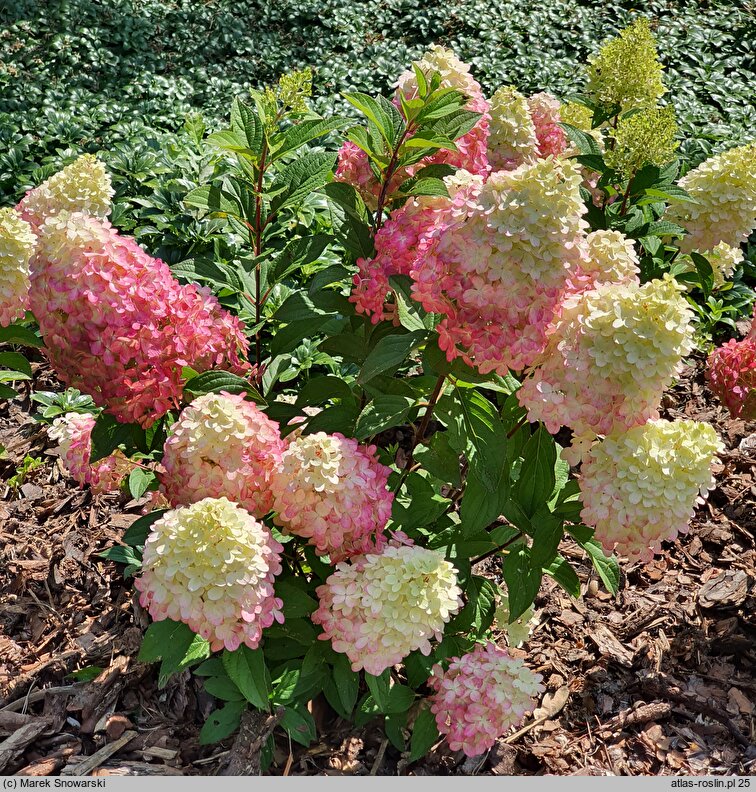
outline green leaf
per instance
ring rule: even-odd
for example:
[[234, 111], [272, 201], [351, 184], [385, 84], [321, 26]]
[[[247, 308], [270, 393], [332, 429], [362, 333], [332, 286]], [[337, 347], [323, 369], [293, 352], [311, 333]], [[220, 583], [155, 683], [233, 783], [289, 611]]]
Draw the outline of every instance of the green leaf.
[[472, 631], [479, 635], [489, 628], [494, 619], [496, 603], [496, 586], [489, 580], [481, 576], [471, 575], [465, 590], [465, 595], [467, 602], [463, 609], [451, 620], [449, 628], [451, 632], [465, 632]]
[[343, 93], [342, 96], [372, 122], [385, 142], [388, 149], [393, 148], [398, 126], [403, 125], [401, 117], [395, 109], [393, 113], [382, 103], [365, 93], [355, 92], [351, 93]]
[[342, 654], [337, 654], [333, 664], [333, 673], [332, 677], [338, 699], [343, 711], [347, 717], [352, 713], [358, 697], [359, 691], [359, 673], [352, 671], [350, 662], [346, 656]]
[[142, 560], [140, 556], [135, 553], [134, 549], [128, 546], [124, 546], [116, 545], [105, 550], [98, 554], [99, 557], [118, 563], [124, 564], [128, 566], [133, 566], [137, 568], [141, 567]]
[[475, 451], [471, 461], [485, 486], [493, 493], [499, 488], [502, 470], [506, 457], [507, 437], [496, 410], [488, 399], [474, 389], [467, 389], [455, 385], [455, 399], [460, 407], [468, 439]]
[[172, 651], [170, 646], [178, 644], [188, 648], [196, 634], [185, 624], [168, 619], [151, 623], [144, 635], [142, 644], [137, 658], [140, 662], [151, 663], [163, 658], [165, 654]]
[[162, 689], [172, 675], [181, 671], [192, 665], [208, 658], [210, 654], [210, 643], [201, 636], [194, 634], [188, 627], [190, 635], [183, 633], [168, 644], [163, 651], [163, 657], [159, 672], [158, 687]]
[[355, 429], [355, 437], [359, 440], [363, 440], [388, 428], [402, 424], [406, 419], [414, 403], [414, 399], [406, 397], [393, 395], [386, 395], [377, 397], [367, 404], [358, 417]]
[[326, 376], [314, 377], [304, 384], [298, 394], [295, 406], [299, 407], [324, 404], [333, 399], [350, 402], [355, 401], [348, 384], [339, 377], [327, 375]]
[[254, 157], [259, 158], [262, 153], [264, 141], [264, 125], [257, 112], [255, 107], [242, 102], [237, 98], [232, 102], [231, 117], [231, 128], [236, 137], [243, 142]]
[[568, 123], [561, 123], [560, 125], [564, 130], [570, 139], [575, 145], [580, 153], [584, 155], [596, 155], [601, 156], [602, 153], [598, 143], [593, 136]]
[[539, 426], [526, 443], [522, 452], [523, 460], [520, 476], [514, 489], [514, 497], [527, 516], [531, 517], [550, 500], [555, 487], [555, 466], [557, 458], [557, 448], [554, 440], [543, 425]]
[[504, 579], [507, 585], [510, 611], [510, 620], [515, 620], [524, 613], [533, 602], [539, 591], [542, 574], [541, 569], [534, 569], [531, 561], [529, 548], [523, 544], [516, 544], [511, 547], [504, 560], [502, 570]]
[[358, 416], [358, 406], [353, 403], [329, 406], [308, 420], [305, 429], [306, 434], [321, 432], [332, 433], [339, 432], [349, 437], [353, 436], [355, 424]]
[[396, 683], [389, 688], [387, 707], [383, 710], [384, 714], [394, 714], [406, 712], [410, 707], [415, 699], [415, 694], [413, 690], [405, 685]]
[[275, 595], [284, 601], [283, 611], [285, 618], [290, 620], [307, 616], [318, 608], [318, 602], [310, 596], [297, 585], [287, 580], [280, 580], [275, 583]]
[[225, 701], [246, 701], [242, 693], [228, 676], [217, 676], [206, 679], [204, 686], [205, 691], [216, 698]]
[[108, 456], [122, 445], [127, 453], [136, 449], [146, 450], [144, 430], [135, 424], [126, 424], [118, 422], [113, 416], [102, 412], [97, 418], [91, 433], [91, 443], [90, 464]]
[[270, 193], [274, 196], [271, 200], [271, 212], [275, 213], [287, 207], [296, 205], [311, 193], [325, 185], [331, 178], [336, 157], [335, 153], [325, 152], [313, 152], [304, 155], [287, 166], [277, 175], [270, 188]]
[[361, 197], [351, 185], [338, 182], [332, 182], [325, 185], [321, 190], [326, 197], [328, 203], [334, 234], [343, 247], [356, 258], [364, 258], [368, 259], [374, 256], [374, 248], [371, 230], [368, 221], [367, 209]]
[[427, 445], [418, 445], [415, 450], [414, 457], [430, 474], [443, 482], [456, 487], [461, 486], [460, 463], [459, 455], [451, 446], [446, 432], [439, 431], [434, 433]]
[[664, 220], [659, 220], [649, 224], [646, 235], [667, 236], [681, 237], [686, 235], [687, 233], [686, 229], [674, 223]]
[[184, 385], [184, 392], [190, 400], [209, 393], [219, 393], [223, 391], [233, 394], [246, 394], [247, 398], [260, 405], [266, 405], [265, 401], [259, 393], [246, 379], [226, 371], [206, 371], [191, 379]]
[[460, 518], [464, 536], [469, 537], [481, 529], [486, 528], [498, 518], [501, 513], [503, 504], [506, 499], [506, 487], [497, 487], [492, 491], [486, 484], [481, 476], [481, 469], [480, 465], [475, 465], [468, 473], [465, 489], [460, 508]]
[[288, 243], [284, 249], [270, 264], [268, 270], [269, 285], [274, 285], [302, 267], [315, 261], [320, 257], [331, 239], [327, 234], [316, 234], [312, 236], [296, 239]]
[[385, 712], [389, 706], [390, 682], [390, 672], [387, 668], [381, 675], [378, 676], [365, 672], [365, 679], [367, 686], [380, 712]]
[[368, 354], [357, 378], [358, 383], [363, 384], [367, 382], [373, 377], [389, 369], [399, 365], [407, 358], [410, 352], [422, 344], [426, 337], [426, 332], [420, 330], [404, 334], [392, 334], [381, 339]]
[[44, 347], [44, 342], [32, 329], [19, 325], [12, 324], [7, 327], [0, 327], [0, 343], [18, 344], [24, 346], [40, 348]]
[[10, 382], [23, 381], [31, 379], [28, 375], [18, 371], [0, 370], [0, 383], [6, 382]]
[[616, 596], [619, 590], [620, 578], [620, 568], [617, 560], [615, 556], [607, 556], [604, 552], [603, 548], [597, 540], [592, 539], [581, 544], [590, 556], [593, 565], [607, 589], [612, 595]]
[[14, 371], [21, 372], [25, 377], [30, 379], [32, 375], [31, 365], [24, 355], [16, 352], [0, 352], [0, 366], [5, 367]]
[[558, 547], [564, 535], [563, 523], [561, 518], [546, 511], [539, 511], [533, 518], [532, 523], [535, 529], [531, 549], [531, 563], [534, 569], [542, 569], [546, 567], [555, 559]]
[[133, 499], [137, 500], [143, 496], [152, 483], [156, 481], [156, 477], [154, 472], [145, 470], [141, 468], [135, 468], [129, 473], [128, 482], [129, 491]]
[[235, 196], [217, 185], [207, 185], [195, 189], [184, 197], [183, 202], [188, 205], [206, 210], [211, 213], [222, 216], [229, 216], [240, 219], [246, 219], [243, 207]]
[[136, 519], [126, 530], [122, 538], [124, 544], [134, 547], [139, 547], [144, 545], [154, 523], [166, 513], [167, 509], [162, 509], [151, 512]]
[[580, 598], [580, 581], [575, 571], [565, 558], [558, 554], [556, 557], [543, 571], [551, 577], [571, 596], [575, 598]]
[[0, 399], [12, 399], [18, 396], [18, 392], [11, 387], [4, 384], [0, 384]]
[[389, 280], [395, 299], [398, 316], [401, 324], [406, 329], [412, 331], [430, 330], [433, 326], [427, 326], [432, 323], [427, 321], [429, 316], [411, 297], [411, 279], [407, 276], [391, 276]]
[[236, 650], [232, 652], [224, 650], [222, 657], [224, 667], [229, 677], [237, 686], [247, 700], [256, 707], [263, 710], [269, 710], [270, 681], [262, 649], [253, 650], [243, 644]]
[[696, 252], [691, 252], [690, 256], [695, 266], [699, 279], [699, 285], [704, 296], [704, 299], [708, 299], [713, 287], [714, 280], [712, 264], [702, 255]]
[[300, 705], [296, 707], [286, 707], [284, 715], [281, 721], [281, 727], [284, 729], [291, 739], [306, 747], [310, 745], [317, 737], [317, 732], [315, 722], [312, 716], [306, 709], [304, 705]]
[[338, 116], [333, 116], [326, 119], [319, 118], [315, 119], [306, 119], [282, 132], [282, 141], [275, 149], [275, 158], [277, 159], [283, 154], [297, 149], [306, 143], [321, 137], [331, 132], [344, 127], [352, 123], [349, 118]]
[[199, 734], [199, 742], [202, 746], [218, 742], [230, 736], [238, 729], [242, 714], [247, 706], [245, 701], [231, 701], [221, 708], [216, 710], [208, 717]]
[[386, 736], [392, 745], [399, 751], [404, 751], [406, 747], [404, 735], [404, 731], [407, 725], [408, 715], [407, 711], [387, 714], [384, 719], [384, 731]]
[[416, 761], [426, 755], [430, 749], [440, 738], [435, 718], [429, 707], [426, 706], [421, 709], [416, 718], [414, 723], [410, 745], [410, 754], [408, 760], [410, 763]]

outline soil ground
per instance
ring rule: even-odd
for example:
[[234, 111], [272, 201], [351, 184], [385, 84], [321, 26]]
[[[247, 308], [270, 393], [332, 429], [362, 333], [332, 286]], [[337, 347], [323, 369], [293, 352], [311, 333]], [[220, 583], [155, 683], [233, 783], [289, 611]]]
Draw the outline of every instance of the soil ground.
[[[424, 759], [411, 765], [387, 742], [377, 721], [359, 730], [342, 721], [320, 699], [312, 703], [321, 738], [307, 749], [290, 745], [284, 733], [277, 734], [271, 774], [555, 774], [559, 775], [752, 774], [756, 760], [756, 589], [756, 425], [730, 420], [706, 390], [700, 359], [694, 360], [663, 402], [665, 418], [684, 417], [712, 422], [728, 447], [716, 469], [717, 487], [697, 511], [689, 532], [649, 565], [623, 565], [622, 589], [616, 599], [603, 591], [577, 545], [565, 550], [579, 566], [584, 596], [574, 602], [546, 578], [536, 604], [536, 627], [522, 650], [547, 683], [547, 696], [522, 730], [501, 740], [490, 752], [472, 761], [440, 744]], [[116, 542], [145, 505], [116, 494], [97, 497], [75, 486], [56, 463], [44, 426], [33, 420], [30, 402], [20, 399], [0, 405], [0, 441], [7, 451], [0, 463], [0, 475], [6, 483], [27, 454], [45, 459], [18, 489], [6, 486], [0, 505], [0, 773], [51, 775], [89, 770], [95, 775], [212, 775], [220, 772], [231, 756], [234, 741], [200, 747], [197, 733], [216, 702], [187, 671], [159, 690], [156, 669], [135, 660], [148, 618], [134, 601], [132, 580], [124, 580], [121, 568], [97, 555]], [[46, 388], [47, 369], [39, 364], [34, 388]], [[484, 573], [499, 578], [496, 561], [487, 564]]]

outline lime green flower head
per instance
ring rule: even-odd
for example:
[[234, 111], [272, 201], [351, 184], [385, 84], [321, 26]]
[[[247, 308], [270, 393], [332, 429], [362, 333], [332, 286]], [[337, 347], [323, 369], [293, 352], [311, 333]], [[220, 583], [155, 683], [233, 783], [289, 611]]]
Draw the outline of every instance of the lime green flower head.
[[615, 147], [606, 153], [605, 160], [608, 165], [623, 174], [624, 178], [629, 178], [645, 164], [664, 165], [672, 160], [679, 145], [675, 138], [677, 127], [673, 107], [645, 109], [624, 117], [620, 120], [614, 133]]
[[587, 92], [592, 99], [602, 105], [611, 106], [618, 105], [622, 112], [632, 109], [653, 106], [666, 90], [662, 82], [662, 66], [659, 62], [655, 37], [651, 32], [648, 19], [641, 17], [603, 46], [597, 55], [589, 58]]

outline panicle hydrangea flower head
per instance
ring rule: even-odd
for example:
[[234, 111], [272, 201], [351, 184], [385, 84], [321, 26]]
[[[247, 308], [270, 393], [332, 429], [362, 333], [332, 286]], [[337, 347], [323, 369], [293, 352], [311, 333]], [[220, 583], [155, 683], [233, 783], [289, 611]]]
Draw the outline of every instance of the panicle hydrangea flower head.
[[560, 111], [561, 103], [552, 95], [544, 92], [540, 92], [530, 97], [527, 101], [530, 114], [536, 133], [538, 149], [538, 155], [542, 158], [549, 156], [559, 157], [568, 147], [568, 140], [560, 124], [561, 118]]
[[607, 164], [629, 179], [645, 164], [663, 166], [672, 160], [679, 145], [675, 138], [677, 131], [674, 109], [670, 106], [663, 108], [647, 108], [621, 118], [613, 134], [615, 146], [607, 150], [604, 157]]
[[377, 676], [418, 648], [426, 657], [431, 651], [430, 640], [441, 640], [444, 626], [462, 605], [456, 572], [452, 564], [433, 551], [409, 544], [398, 545], [394, 543], [378, 554], [368, 554], [337, 564], [336, 570], [318, 590], [319, 608], [312, 615], [313, 622], [323, 627], [322, 640], [330, 640], [334, 650], [347, 655], [354, 671], [363, 670]]
[[695, 250], [711, 251], [722, 241], [735, 248], [746, 241], [749, 235], [756, 227], [756, 141], [746, 145], [730, 149], [706, 160], [683, 177], [678, 184], [698, 203], [682, 203], [671, 206], [667, 213], [669, 219], [685, 227], [689, 233], [680, 242], [681, 251], [688, 252]]
[[168, 511], [154, 523], [144, 547], [142, 573], [135, 581], [135, 587], [141, 592], [140, 601], [155, 621], [170, 619], [183, 622], [209, 642], [213, 651], [225, 648], [232, 651], [244, 644], [253, 650], [258, 647], [264, 629], [276, 621], [283, 623], [282, 601], [274, 595], [274, 578], [281, 572], [280, 555], [283, 547], [273, 539], [268, 529], [245, 510], [225, 498], [206, 498], [192, 505]]
[[575, 292], [587, 287], [594, 288], [601, 283], [618, 283], [631, 282], [637, 284], [640, 271], [639, 267], [640, 263], [632, 241], [616, 230], [597, 230], [586, 235], [587, 256], [574, 280]]
[[584, 522], [595, 527], [595, 536], [609, 553], [615, 549], [632, 560], [650, 561], [655, 553], [661, 552], [661, 541], [673, 541], [677, 535], [686, 533], [698, 496], [705, 496], [714, 483], [711, 466], [716, 454], [723, 451], [724, 447], [712, 426], [706, 423], [687, 420], [670, 421], [652, 420], [644, 425], [608, 435], [593, 446], [582, 465], [580, 483], [584, 507], [580, 513]]
[[270, 487], [270, 479], [286, 447], [285, 441], [281, 439], [277, 423], [268, 418], [257, 406], [238, 395], [210, 393], [199, 397], [183, 410], [165, 444], [162, 464], [166, 471], [159, 477], [165, 493], [172, 505], [186, 505], [208, 497], [218, 498], [224, 496], [239, 504], [257, 518], [262, 518], [271, 510], [273, 497]]
[[597, 55], [589, 57], [587, 93], [595, 101], [606, 106], [618, 106], [622, 112], [638, 108], [653, 106], [666, 91], [662, 82], [662, 67], [658, 58], [655, 38], [650, 29], [649, 21], [645, 17], [640, 17], [616, 37], [603, 46]]
[[360, 446], [357, 442], [338, 433], [331, 435], [319, 432], [295, 437], [282, 454], [280, 465], [271, 475], [270, 482], [276, 523], [287, 532], [309, 540], [319, 555], [329, 555], [333, 563], [357, 555], [384, 547], [387, 541], [383, 532], [391, 513], [393, 494], [385, 487], [391, 470], [377, 461], [375, 446]]
[[506, 635], [507, 645], [515, 648], [521, 646], [528, 638], [532, 630], [534, 618], [534, 607], [532, 604], [514, 621], [510, 623], [509, 597], [505, 594], [500, 594], [500, 603], [497, 608], [495, 614], [497, 625]]
[[123, 422], [138, 422], [146, 427], [179, 404], [184, 384], [181, 367], [188, 366], [199, 372], [218, 367], [242, 374], [249, 368], [239, 355], [248, 348], [241, 322], [223, 309], [208, 289], [178, 283], [165, 263], [148, 255], [131, 238], [120, 236], [109, 223], [84, 214], [62, 212], [47, 219], [39, 228], [39, 245], [31, 264], [30, 308], [38, 319], [50, 362], [65, 383], [91, 395], [98, 406], [103, 406]]
[[373, 259], [359, 259], [357, 263], [359, 270], [353, 279], [353, 289], [349, 299], [354, 303], [357, 313], [369, 315], [373, 325], [384, 320], [395, 320], [394, 307], [386, 302], [390, 289], [390, 277], [396, 275], [409, 275], [417, 261], [422, 259], [437, 234], [448, 226], [458, 209], [466, 205], [480, 189], [483, 182], [481, 177], [459, 170], [455, 174], [444, 179], [451, 198], [424, 196], [411, 199], [391, 214], [374, 238], [376, 254]]
[[[441, 150], [396, 173], [386, 193], [391, 196], [402, 181], [411, 176], [422, 168], [432, 164], [445, 164], [484, 176], [488, 171], [487, 145], [489, 118], [488, 103], [480, 86], [470, 74], [470, 67], [458, 59], [451, 50], [435, 45], [415, 64], [426, 76], [436, 72], [441, 76], [440, 88], [453, 88], [468, 97], [465, 109], [482, 115], [470, 130], [455, 141], [456, 151]], [[369, 208], [375, 209], [381, 187], [371, 169], [367, 155], [353, 143], [346, 141], [339, 151], [335, 180], [349, 183], [355, 187]], [[399, 76], [394, 104], [400, 108], [399, 92], [409, 99], [418, 94], [417, 78], [413, 69], [409, 69]]]
[[452, 750], [461, 750], [468, 756], [476, 756], [491, 748], [499, 737], [523, 722], [527, 713], [534, 709], [537, 697], [544, 691], [541, 675], [533, 672], [525, 666], [523, 660], [511, 657], [507, 651], [490, 642], [484, 645], [478, 643], [471, 653], [452, 659], [446, 671], [436, 664], [428, 683], [434, 692], [430, 698], [431, 706], [440, 733], [445, 735]]
[[582, 104], [575, 102], [567, 102], [561, 105], [560, 114], [562, 121], [583, 131], [591, 133], [592, 129], [593, 111], [588, 107]]
[[538, 157], [538, 141], [535, 124], [531, 115], [528, 99], [511, 86], [502, 86], [494, 93], [490, 105], [490, 113], [491, 119], [489, 128], [488, 151], [489, 163], [493, 170], [512, 170], [528, 160]]
[[657, 407], [664, 390], [681, 367], [682, 358], [693, 349], [692, 311], [680, 293], [681, 287], [668, 275], [662, 280], [653, 280], [642, 286], [632, 282], [603, 284], [594, 289], [566, 300], [549, 341], [549, 345], [533, 373], [518, 392], [518, 400], [527, 409], [530, 421], [542, 420], [553, 434], [562, 426], [569, 426], [578, 435], [594, 433], [601, 434], [643, 423], [657, 416]]
[[40, 225], [46, 218], [57, 214], [62, 211], [71, 212], [80, 212], [100, 218], [104, 218], [111, 212], [111, 201], [114, 194], [109, 175], [105, 169], [104, 164], [93, 155], [85, 154], [35, 188], [29, 191], [16, 208], [28, 222], [35, 226]]
[[580, 175], [574, 163], [547, 158], [525, 163], [512, 171], [493, 172], [478, 194], [461, 204], [446, 228], [439, 231], [412, 269], [413, 296], [428, 311], [445, 315], [438, 327], [441, 347], [449, 360], [459, 357], [483, 373], [494, 371], [501, 374], [530, 365], [545, 347], [547, 330], [571, 275], [584, 258], [585, 207], [580, 196]]
[[88, 484], [95, 493], [117, 491], [123, 478], [135, 467], [119, 450], [91, 464], [91, 436], [96, 420], [93, 415], [70, 412], [55, 419], [48, 432], [49, 438], [59, 443], [59, 457], [69, 475], [81, 485]]
[[712, 390], [729, 411], [733, 417], [745, 420], [756, 420], [756, 337], [752, 329], [750, 337], [740, 341], [731, 339], [710, 354], [707, 363], [707, 379]]
[[36, 238], [30, 225], [25, 221], [11, 208], [0, 208], [0, 326], [6, 327], [15, 320], [23, 317], [28, 306], [29, 276], [29, 262], [36, 244]]

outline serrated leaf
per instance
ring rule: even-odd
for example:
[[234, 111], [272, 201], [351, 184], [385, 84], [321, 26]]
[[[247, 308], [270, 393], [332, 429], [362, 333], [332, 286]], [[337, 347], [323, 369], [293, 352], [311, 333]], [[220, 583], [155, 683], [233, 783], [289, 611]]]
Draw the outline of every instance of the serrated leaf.
[[335, 153], [325, 152], [313, 152], [304, 155], [287, 166], [281, 171], [277, 175], [271, 186], [270, 191], [274, 196], [271, 200], [271, 212], [275, 213], [286, 207], [294, 206], [311, 193], [325, 185], [331, 178], [336, 157]]
[[216, 677], [209, 677], [204, 683], [204, 688], [206, 692], [218, 699], [229, 702], [232, 701], [239, 701], [246, 702], [242, 693], [229, 677], [225, 676], [218, 676]]
[[408, 759], [409, 762], [414, 762], [426, 755], [429, 750], [440, 738], [435, 718], [429, 707], [426, 706], [421, 709], [416, 718], [414, 723], [410, 745], [410, 753]]
[[528, 517], [532, 517], [539, 508], [545, 506], [551, 497], [555, 487], [555, 466], [557, 458], [557, 451], [554, 439], [547, 431], [543, 425], [539, 426], [526, 443], [522, 452], [523, 462], [519, 478], [514, 488], [514, 498]]
[[161, 659], [169, 652], [172, 644], [184, 644], [187, 648], [196, 634], [185, 624], [168, 619], [150, 623], [144, 635], [141, 647], [137, 658], [140, 662], [151, 663]]
[[504, 560], [502, 568], [503, 576], [507, 585], [509, 600], [510, 620], [516, 620], [530, 607], [539, 591], [542, 574], [541, 569], [534, 569], [531, 561], [530, 550], [525, 544], [516, 544], [511, 547]]
[[224, 391], [233, 394], [246, 394], [247, 398], [262, 406], [266, 406], [266, 401], [261, 395], [246, 379], [226, 371], [207, 371], [194, 377], [184, 385], [184, 394], [188, 394], [190, 401], [202, 395]]
[[481, 576], [471, 575], [465, 590], [465, 595], [467, 602], [463, 609], [450, 621], [450, 631], [465, 632], [472, 631], [479, 635], [491, 626], [495, 614], [496, 588], [490, 580]]
[[153, 524], [166, 513], [167, 509], [162, 509], [151, 512], [136, 519], [126, 530], [122, 538], [124, 544], [134, 547], [144, 546], [147, 538], [152, 529]]
[[126, 424], [118, 422], [113, 416], [102, 412], [96, 419], [91, 435], [91, 443], [90, 464], [108, 456], [119, 447], [123, 446], [127, 452], [144, 444], [144, 430], [134, 424]]
[[268, 268], [268, 283], [273, 285], [284, 279], [296, 271], [318, 259], [326, 248], [331, 238], [325, 234], [315, 234], [315, 235], [294, 240], [288, 243], [282, 252], [273, 259]]
[[44, 346], [43, 340], [32, 330], [23, 326], [12, 324], [6, 327], [0, 327], [0, 343], [18, 344], [25, 346], [40, 348]]
[[291, 739], [306, 747], [310, 745], [317, 737], [317, 732], [315, 722], [311, 714], [302, 705], [298, 707], [286, 707], [284, 715], [280, 722], [282, 727]]
[[601, 157], [602, 153], [598, 143], [593, 136], [570, 124], [562, 122], [560, 125], [577, 148], [581, 155], [597, 155]]
[[281, 155], [297, 149], [306, 143], [321, 137], [331, 132], [342, 128], [353, 122], [349, 118], [338, 116], [333, 116], [326, 119], [321, 118], [315, 119], [306, 119], [287, 129], [282, 134], [282, 142], [275, 147], [275, 159], [279, 158]]
[[357, 378], [359, 385], [367, 382], [373, 377], [389, 369], [402, 363], [413, 350], [422, 344], [426, 337], [426, 332], [420, 330], [404, 334], [393, 334], [382, 338], [368, 354]]
[[0, 366], [4, 367], [23, 374], [29, 380], [32, 376], [32, 370], [29, 362], [24, 355], [16, 352], [0, 352]]
[[384, 395], [377, 397], [368, 403], [357, 418], [355, 429], [355, 437], [359, 440], [363, 440], [388, 428], [402, 424], [406, 419], [414, 403], [414, 399], [395, 395]]
[[569, 595], [575, 598], [580, 598], [580, 581], [575, 571], [565, 558], [558, 554], [548, 567], [544, 568], [544, 572], [554, 579]]
[[351, 253], [355, 258], [372, 258], [374, 254], [374, 246], [370, 227], [367, 221], [367, 210], [361, 197], [351, 185], [338, 182], [331, 182], [322, 187], [321, 192], [325, 195], [328, 202], [334, 234], [347, 251]]
[[222, 656], [223, 665], [229, 677], [236, 685], [247, 700], [256, 707], [263, 710], [269, 710], [270, 683], [269, 677], [262, 649], [253, 650], [245, 645], [241, 646], [233, 652], [225, 650]]
[[228, 703], [223, 707], [212, 712], [203, 726], [199, 734], [199, 742], [202, 746], [218, 742], [228, 737], [238, 729], [242, 714], [247, 706], [246, 701], [233, 701]]

